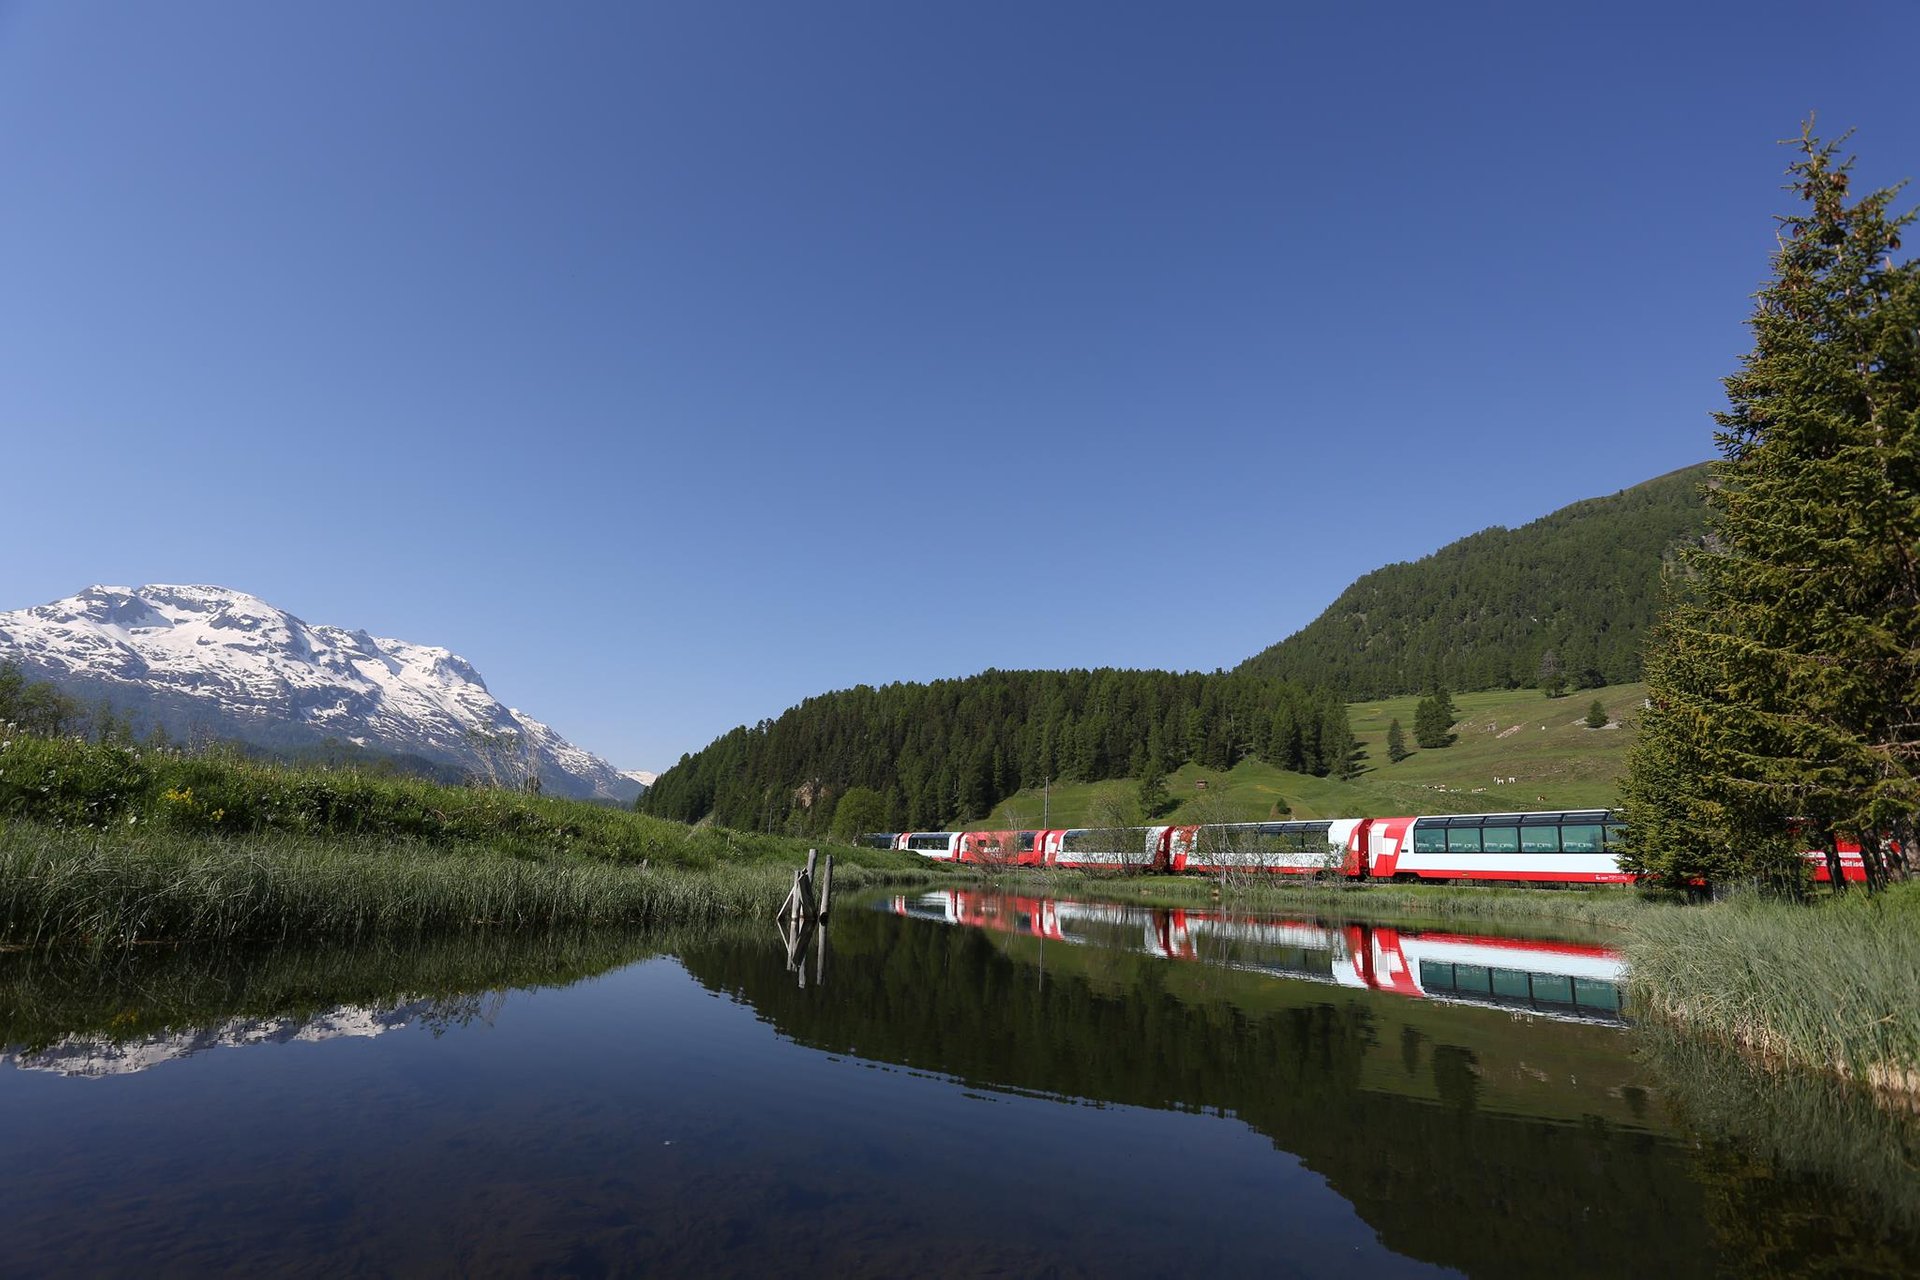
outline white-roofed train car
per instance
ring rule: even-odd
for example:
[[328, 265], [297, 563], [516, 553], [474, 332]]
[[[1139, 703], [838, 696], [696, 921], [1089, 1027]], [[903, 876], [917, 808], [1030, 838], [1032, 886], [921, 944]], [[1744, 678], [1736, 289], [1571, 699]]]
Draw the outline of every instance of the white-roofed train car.
[[[1371, 849], [1371, 876], [1449, 880], [1487, 880], [1554, 883], [1628, 883], [1634, 878], [1619, 866], [1617, 851], [1623, 829], [1616, 817], [1605, 809], [1555, 812], [1424, 816], [1412, 819], [1404, 837]], [[1386, 831], [1408, 819], [1375, 820]]]
[[1177, 872], [1241, 871], [1304, 874], [1358, 875], [1364, 859], [1359, 836], [1367, 821], [1363, 819], [1335, 819], [1204, 825], [1172, 828], [1168, 846], [1168, 869]]
[[1038, 833], [1045, 866], [1120, 871], [1164, 870], [1167, 838], [1172, 829], [1165, 826], [1148, 827], [1092, 828], [1057, 830]]
[[906, 832], [900, 834], [896, 848], [916, 853], [932, 860], [951, 861], [956, 860], [964, 832]]

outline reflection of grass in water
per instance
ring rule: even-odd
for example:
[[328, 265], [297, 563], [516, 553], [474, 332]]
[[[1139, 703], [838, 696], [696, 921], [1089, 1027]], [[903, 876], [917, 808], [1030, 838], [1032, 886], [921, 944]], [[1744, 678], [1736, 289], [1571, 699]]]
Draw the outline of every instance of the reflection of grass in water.
[[1645, 917], [1677, 910], [1662, 896], [1631, 889], [1505, 889], [1435, 885], [1362, 884], [1277, 877], [1236, 881], [1220, 894], [1218, 879], [1193, 876], [1115, 877], [1072, 872], [1033, 872], [1002, 876], [995, 884], [1011, 892], [1058, 895], [1147, 906], [1306, 913], [1320, 918], [1396, 924], [1459, 927], [1470, 920], [1498, 924], [1502, 932], [1567, 935], [1570, 927], [1594, 931], [1626, 929]]
[[1728, 1048], [1669, 1031], [1651, 1030], [1641, 1036], [1645, 1060], [1653, 1067], [1677, 1121], [1700, 1136], [1698, 1174], [1709, 1189], [1717, 1229], [1736, 1254], [1758, 1264], [1763, 1255], [1793, 1256], [1793, 1240], [1800, 1233], [1830, 1241], [1836, 1211], [1854, 1225], [1845, 1235], [1856, 1255], [1832, 1260], [1832, 1274], [1909, 1274], [1913, 1234], [1920, 1229], [1920, 1116], [1884, 1107], [1859, 1087], [1815, 1072], [1765, 1070]]
[[[787, 891], [792, 870], [779, 864], [726, 865], [698, 871], [568, 859], [535, 860], [386, 839], [258, 834], [235, 839], [161, 832], [106, 838], [21, 824], [0, 829], [0, 937], [13, 944], [118, 947], [151, 940], [223, 944], [315, 939], [345, 941], [491, 929], [622, 926], [711, 921], [742, 914], [770, 914]], [[836, 888], [849, 892], [895, 879], [925, 879], [919, 867], [900, 871], [836, 866]]]
[[1865, 1080], [1892, 1093], [1920, 1099], [1920, 901], [1920, 884], [1907, 884], [1870, 899], [1859, 891], [1810, 906], [1746, 898], [1636, 921], [1627, 951], [1639, 1009], [1677, 1025], [1748, 1049], [1765, 1059], [1797, 1067], [1834, 1071]]
[[763, 922], [742, 922], [737, 925], [646, 931], [552, 931], [530, 934], [489, 933], [421, 940], [375, 939], [351, 948], [291, 947], [215, 952], [168, 948], [138, 949], [105, 958], [89, 952], [28, 952], [0, 955], [0, 1044], [35, 1049], [71, 1033], [118, 1041], [212, 1025], [229, 1019], [283, 1017], [301, 1021], [344, 1006], [388, 1007], [421, 1000], [433, 1004], [425, 1019], [431, 1025], [456, 1025], [482, 1012], [481, 995], [499, 989], [565, 986], [732, 927], [768, 928]]

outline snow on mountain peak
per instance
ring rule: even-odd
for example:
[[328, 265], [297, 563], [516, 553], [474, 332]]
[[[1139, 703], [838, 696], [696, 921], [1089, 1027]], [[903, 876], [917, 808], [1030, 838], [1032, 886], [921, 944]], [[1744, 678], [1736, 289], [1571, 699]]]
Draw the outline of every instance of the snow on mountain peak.
[[295, 746], [339, 739], [488, 775], [500, 771], [503, 743], [515, 743], [515, 772], [536, 767], [544, 788], [562, 794], [629, 801], [638, 782], [540, 723], [498, 703], [475, 668], [453, 651], [305, 621], [249, 594], [220, 586], [152, 584], [137, 588], [97, 585], [60, 601], [0, 615], [0, 657], [91, 701], [102, 698], [177, 735], [236, 737], [265, 746]]

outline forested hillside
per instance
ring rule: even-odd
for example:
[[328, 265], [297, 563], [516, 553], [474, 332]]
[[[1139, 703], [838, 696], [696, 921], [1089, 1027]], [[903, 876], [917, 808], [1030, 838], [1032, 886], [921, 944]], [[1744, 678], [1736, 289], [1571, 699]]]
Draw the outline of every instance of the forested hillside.
[[1344, 690], [1350, 698], [1371, 698], [1416, 692], [1437, 682], [1456, 690], [1525, 687], [1539, 682], [1544, 664], [1562, 673], [1570, 686], [1616, 684], [1640, 678], [1642, 646], [1658, 607], [1660, 567], [1678, 545], [1702, 536], [1705, 514], [1701, 493], [1707, 468], [1702, 464], [1662, 476], [1611, 496], [1579, 502], [1517, 529], [1497, 527], [1466, 537], [1419, 561], [1390, 565], [1363, 576], [1306, 628], [1241, 664], [1237, 672]]
[[810, 699], [773, 720], [734, 730], [662, 773], [638, 805], [642, 811], [687, 822], [707, 818], [735, 828], [810, 833], [826, 830], [838, 799], [851, 788], [869, 788], [884, 799], [886, 829], [933, 829], [982, 817], [1001, 799], [1047, 778], [1085, 780], [1153, 776], [1191, 760], [1224, 770], [1252, 754], [1294, 771], [1322, 775], [1345, 768], [1354, 748], [1345, 707], [1336, 697], [1258, 676], [1102, 670], [989, 672], [963, 679], [855, 688]]

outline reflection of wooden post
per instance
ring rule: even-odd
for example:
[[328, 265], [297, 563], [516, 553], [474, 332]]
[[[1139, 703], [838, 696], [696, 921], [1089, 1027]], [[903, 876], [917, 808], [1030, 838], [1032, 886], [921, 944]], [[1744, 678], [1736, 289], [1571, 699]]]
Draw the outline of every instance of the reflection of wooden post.
[[[816, 928], [825, 920], [829, 906], [832, 871], [832, 855], [820, 861], [816, 850], [809, 850], [806, 866], [795, 871], [790, 889], [775, 915], [781, 938], [786, 947], [788, 971], [796, 973], [799, 988], [805, 990], [807, 983], [805, 952]], [[825, 945], [825, 929], [819, 928], [814, 960], [814, 974], [816, 987], [824, 983]], [[820, 876], [819, 897], [816, 902], [814, 880], [816, 866]]]

